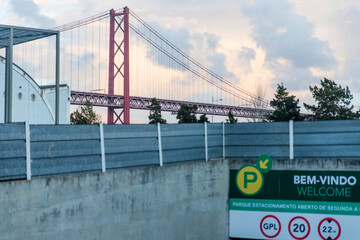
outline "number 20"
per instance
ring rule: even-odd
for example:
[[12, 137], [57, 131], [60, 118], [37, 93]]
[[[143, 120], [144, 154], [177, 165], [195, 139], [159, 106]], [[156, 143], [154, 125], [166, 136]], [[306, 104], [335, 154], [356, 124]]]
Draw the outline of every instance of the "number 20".
[[293, 231], [296, 232], [301, 232], [301, 233], [305, 232], [305, 225], [303, 224], [298, 225], [300, 224], [294, 224], [294, 226]]

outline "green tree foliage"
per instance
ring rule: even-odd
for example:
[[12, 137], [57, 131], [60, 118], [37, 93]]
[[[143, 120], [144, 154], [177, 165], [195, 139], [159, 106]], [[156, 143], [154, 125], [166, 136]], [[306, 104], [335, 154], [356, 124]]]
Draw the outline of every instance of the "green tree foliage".
[[78, 109], [70, 115], [70, 120], [71, 124], [96, 124], [101, 123], [101, 116], [96, 114], [94, 110], [93, 111], [93, 106], [91, 102], [90, 101], [86, 101], [85, 106], [81, 106], [81, 110], [79, 112]]
[[197, 123], [198, 121], [196, 117], [196, 111], [198, 107], [196, 105], [192, 105], [182, 104], [177, 114], [178, 123]]
[[230, 124], [237, 123], [238, 119], [235, 118], [231, 110], [228, 112], [228, 119], [226, 119], [226, 123], [232, 123]]
[[155, 124], [159, 123], [164, 124], [166, 123], [166, 120], [162, 118], [161, 111], [161, 106], [159, 102], [158, 102], [156, 98], [152, 98], [151, 101], [151, 103], [148, 107], [150, 111], [150, 113], [148, 117], [150, 121], [149, 124]]
[[201, 123], [206, 123], [204, 122], [209, 123], [209, 121], [206, 115], [207, 114], [202, 114], [199, 118], [198, 122]]
[[330, 120], [351, 119], [355, 119], [359, 118], [359, 112], [353, 112], [354, 107], [351, 103], [353, 96], [350, 91], [348, 87], [342, 89], [341, 85], [337, 85], [334, 81], [324, 78], [324, 80], [321, 80], [321, 87], [314, 86], [309, 88], [315, 101], [316, 101], [317, 105], [310, 105], [304, 103], [304, 107], [312, 112], [312, 115], [308, 117], [311, 120]]
[[289, 92], [286, 92], [287, 88], [284, 87], [283, 83], [279, 84], [281, 85], [278, 84], [274, 99], [270, 102], [270, 106], [274, 108], [274, 112], [270, 115], [267, 116], [267, 120], [272, 121], [278, 122], [281, 121], [287, 121], [291, 120], [298, 121], [303, 120], [303, 118], [300, 114], [299, 99], [296, 99], [296, 97], [292, 95], [289, 95]]

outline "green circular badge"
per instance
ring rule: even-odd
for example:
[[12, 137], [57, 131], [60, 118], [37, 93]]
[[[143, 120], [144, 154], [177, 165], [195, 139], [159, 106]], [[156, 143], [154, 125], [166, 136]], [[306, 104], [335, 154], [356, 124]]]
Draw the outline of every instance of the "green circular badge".
[[257, 167], [261, 172], [266, 173], [270, 171], [272, 167], [272, 159], [267, 155], [262, 155], [258, 157], [256, 164]]

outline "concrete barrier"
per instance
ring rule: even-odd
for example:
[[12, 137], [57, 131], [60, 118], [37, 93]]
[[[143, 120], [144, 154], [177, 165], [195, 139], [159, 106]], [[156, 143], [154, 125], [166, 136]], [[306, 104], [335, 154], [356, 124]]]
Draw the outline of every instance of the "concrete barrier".
[[228, 161], [219, 160], [168, 165], [163, 167], [147, 167], [80, 175], [18, 181], [0, 182], [0, 239], [4, 240], [25, 239], [77, 240], [84, 239], [98, 240], [115, 239], [122, 239], [141, 240], [146, 239], [167, 240], [171, 239], [192, 240], [227, 239], [228, 233], [227, 227], [228, 217], [227, 210], [228, 188]]
[[[249, 159], [215, 160], [165, 165], [164, 167], [154, 166], [80, 175], [17, 181], [0, 182], [0, 240], [27, 239], [75, 240], [84, 239], [101, 240], [112, 239], [122, 239], [141, 240], [146, 239], [167, 240], [171, 239], [188, 240], [228, 239], [228, 203], [229, 169], [237, 169], [246, 164], [255, 164], [256, 158]], [[320, 170], [360, 170], [360, 159], [332, 159], [273, 159], [273, 169]]]

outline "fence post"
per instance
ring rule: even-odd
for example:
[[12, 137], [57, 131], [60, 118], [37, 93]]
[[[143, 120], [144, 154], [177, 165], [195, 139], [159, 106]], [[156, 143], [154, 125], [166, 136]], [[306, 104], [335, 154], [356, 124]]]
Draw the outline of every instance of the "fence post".
[[163, 164], [163, 160], [162, 149], [161, 132], [161, 124], [159, 123], [157, 123], [158, 138], [159, 152], [159, 159], [160, 165], [162, 168]]
[[293, 120], [290, 120], [289, 123], [289, 158], [292, 160], [294, 157], [294, 145], [293, 136], [294, 138], [293, 129]]
[[205, 137], [205, 160], [208, 161], [208, 139], [207, 126], [207, 122], [204, 123]]
[[31, 148], [30, 139], [30, 126], [28, 122], [25, 122], [25, 127], [26, 145], [26, 172], [27, 180], [31, 180], [31, 151], [30, 146]]
[[225, 124], [226, 123], [222, 122], [222, 130], [223, 144], [223, 160], [225, 160]]
[[106, 172], [106, 166], [105, 153], [104, 142], [104, 138], [103, 123], [100, 123], [99, 126], [100, 134], [100, 138], [101, 154], [101, 158], [102, 172]]

